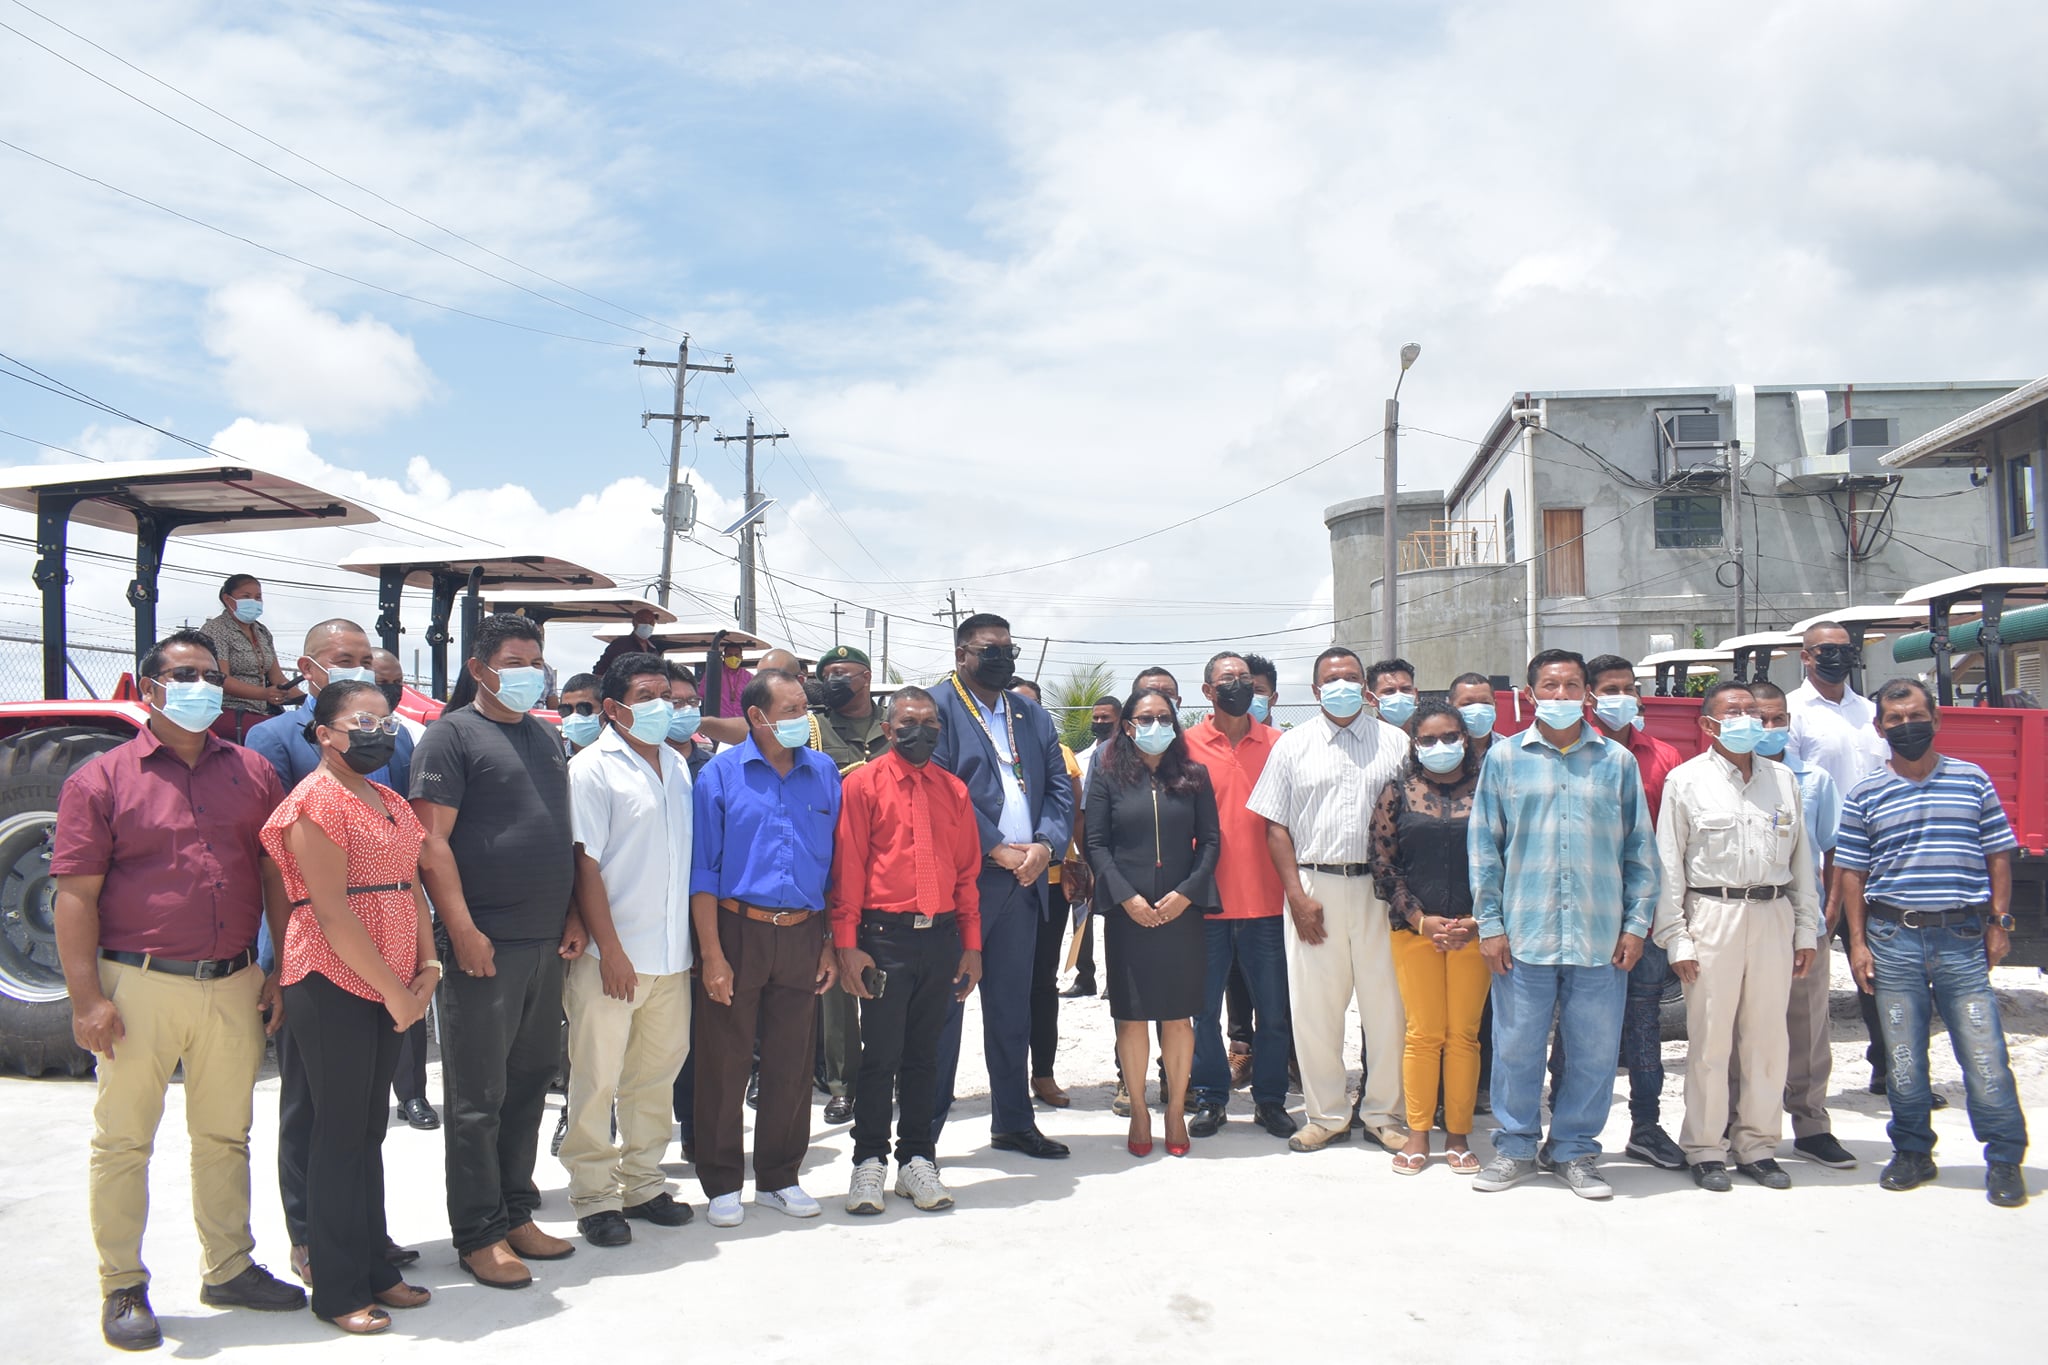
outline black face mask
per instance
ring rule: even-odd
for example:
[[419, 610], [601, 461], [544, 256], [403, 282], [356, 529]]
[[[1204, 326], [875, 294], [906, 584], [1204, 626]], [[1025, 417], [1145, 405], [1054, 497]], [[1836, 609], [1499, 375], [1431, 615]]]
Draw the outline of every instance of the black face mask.
[[349, 733], [350, 748], [341, 758], [356, 773], [366, 775], [386, 766], [394, 753], [396, 737], [377, 730], [356, 730]]
[[914, 765], [922, 765], [931, 757], [941, 732], [937, 725], [904, 725], [893, 731], [892, 742], [895, 750]]
[[802, 682], [808, 708], [816, 708], [826, 705], [826, 688], [815, 679], [806, 678]]
[[1096, 720], [1091, 723], [1090, 731], [1095, 740], [1099, 743], [1106, 743], [1118, 729], [1119, 724], [1118, 720]]
[[849, 703], [854, 699], [855, 693], [852, 683], [844, 677], [835, 676], [825, 680], [823, 686], [823, 705], [830, 710], [837, 711]]
[[1896, 756], [1909, 762], [1918, 760], [1926, 754], [1931, 747], [1934, 739], [1934, 725], [1928, 721], [1911, 721], [1893, 725], [1884, 729], [1883, 735]]
[[1850, 675], [1856, 661], [1856, 653], [1852, 645], [1828, 644], [1817, 647], [1814, 653], [1813, 672], [1822, 680], [1833, 684], [1845, 681]]
[[1255, 693], [1253, 683], [1248, 676], [1215, 686], [1215, 705], [1218, 710], [1231, 717], [1244, 716], [1250, 709]]
[[985, 650], [977, 655], [973, 670], [976, 680], [985, 687], [998, 690], [1005, 688], [1016, 676], [1015, 660], [1001, 647], [991, 647], [995, 653]]
[[389, 707], [395, 712], [399, 705], [402, 697], [403, 683], [385, 683], [378, 685], [378, 689], [386, 699]]

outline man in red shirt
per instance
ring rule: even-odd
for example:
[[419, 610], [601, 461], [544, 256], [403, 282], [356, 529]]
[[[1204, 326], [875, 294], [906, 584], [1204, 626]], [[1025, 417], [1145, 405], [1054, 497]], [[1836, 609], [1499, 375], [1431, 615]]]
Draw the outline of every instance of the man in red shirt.
[[[1629, 1072], [1631, 1132], [1626, 1148], [1628, 1154], [1665, 1169], [1686, 1169], [1684, 1152], [1661, 1128], [1659, 1108], [1665, 1073], [1661, 1058], [1659, 1015], [1662, 998], [1673, 977], [1665, 951], [1646, 939], [1641, 957], [1629, 974], [1621, 1044], [1621, 1061]], [[1676, 748], [1646, 733], [1640, 707], [1640, 692], [1632, 662], [1612, 654], [1593, 657], [1586, 666], [1591, 685], [1592, 720], [1606, 738], [1625, 747], [1636, 760], [1653, 829], [1660, 818], [1666, 777], [1685, 759]], [[1562, 1067], [1561, 1053], [1554, 1050], [1554, 1073]]]
[[57, 880], [56, 937], [73, 1008], [75, 1041], [97, 1056], [97, 1090], [88, 1184], [90, 1219], [98, 1253], [104, 1338], [120, 1350], [153, 1349], [163, 1338], [146, 1293], [150, 1277], [141, 1255], [148, 1204], [148, 1165], [171, 1074], [180, 1064], [191, 1153], [193, 1210], [204, 1261], [202, 1303], [274, 1311], [303, 1309], [306, 1297], [253, 1262], [248, 1147], [254, 1085], [263, 1059], [266, 1006], [272, 1033], [283, 1020], [274, 976], [267, 981], [253, 954], [259, 922], [271, 911], [273, 935], [283, 941], [282, 878], [260, 849], [259, 830], [284, 795], [275, 771], [260, 755], [208, 733], [221, 708], [222, 672], [208, 637], [184, 630], [155, 645], [138, 670], [140, 695], [151, 711], [146, 729], [78, 769], [61, 788], [50, 870]]
[[977, 880], [983, 860], [975, 812], [965, 783], [930, 760], [940, 734], [941, 717], [928, 691], [910, 685], [896, 690], [888, 713], [889, 751], [844, 777], [827, 910], [843, 988], [861, 1001], [859, 1069], [854, 1087], [854, 1171], [845, 1210], [866, 1216], [883, 1212], [892, 1100], [899, 1110], [895, 1193], [925, 1211], [950, 1207], [954, 1201], [941, 1182], [935, 1159], [934, 1121], [940, 1039], [954, 1002], [965, 1000], [981, 977], [981, 926]]
[[1296, 1124], [1286, 1109], [1287, 1068], [1292, 1046], [1282, 918], [1286, 898], [1267, 847], [1266, 820], [1247, 809], [1247, 801], [1261, 774], [1279, 732], [1251, 717], [1255, 680], [1242, 655], [1225, 651], [1205, 665], [1203, 692], [1214, 708], [1209, 718], [1184, 732], [1190, 754], [1209, 770], [1222, 834], [1215, 880], [1222, 913], [1207, 918], [1208, 949], [1204, 1014], [1196, 1021], [1196, 1048], [1191, 1079], [1193, 1101], [1188, 1130], [1193, 1137], [1213, 1136], [1225, 1121], [1232, 1076], [1221, 1030], [1223, 1002], [1233, 963], [1239, 968], [1251, 994], [1255, 1019], [1251, 1086], [1257, 1124], [1283, 1140], [1295, 1134]]

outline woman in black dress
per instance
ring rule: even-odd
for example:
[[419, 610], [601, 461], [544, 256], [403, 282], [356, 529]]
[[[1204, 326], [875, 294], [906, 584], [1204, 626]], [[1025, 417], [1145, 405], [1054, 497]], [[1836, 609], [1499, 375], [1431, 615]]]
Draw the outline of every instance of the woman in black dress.
[[1193, 1018], [1203, 1010], [1208, 940], [1202, 914], [1216, 905], [1213, 877], [1219, 851], [1219, 827], [1213, 791], [1205, 766], [1189, 757], [1172, 700], [1160, 690], [1144, 688], [1123, 704], [1121, 725], [1100, 757], [1086, 800], [1086, 854], [1096, 877], [1098, 906], [1104, 906], [1106, 968], [1120, 1069], [1133, 1106], [1127, 1146], [1134, 1156], [1148, 1155], [1152, 1145], [1149, 1109], [1143, 1100], [1150, 1056], [1149, 1023], [1158, 1021], [1167, 1086], [1166, 1134], [1168, 1154], [1183, 1157], [1189, 1149], [1185, 1103], [1194, 1045]]

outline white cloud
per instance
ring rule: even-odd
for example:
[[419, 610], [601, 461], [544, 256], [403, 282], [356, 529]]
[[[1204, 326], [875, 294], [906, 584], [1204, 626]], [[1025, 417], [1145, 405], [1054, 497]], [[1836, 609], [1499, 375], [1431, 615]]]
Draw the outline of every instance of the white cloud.
[[434, 380], [410, 338], [366, 314], [349, 321], [310, 305], [292, 286], [279, 282], [246, 282], [219, 289], [208, 298], [203, 336], [206, 349], [221, 362], [222, 385], [231, 402], [262, 417], [301, 423], [317, 429], [337, 431], [373, 428], [389, 417], [415, 410], [434, 393]]

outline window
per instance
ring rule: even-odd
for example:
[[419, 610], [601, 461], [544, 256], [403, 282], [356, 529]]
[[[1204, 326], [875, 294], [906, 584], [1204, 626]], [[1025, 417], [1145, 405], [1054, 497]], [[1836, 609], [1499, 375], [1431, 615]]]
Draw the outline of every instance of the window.
[[1586, 592], [1583, 515], [1583, 508], [1545, 508], [1543, 512], [1545, 582], [1544, 595], [1551, 597], [1583, 597]]
[[1670, 496], [1656, 498], [1654, 516], [1656, 548], [1719, 548], [1723, 543], [1723, 502], [1721, 498], [1710, 496]]
[[1512, 565], [1517, 562], [1516, 539], [1513, 498], [1511, 492], [1504, 494], [1502, 516], [1505, 556], [1503, 563]]
[[2030, 460], [2023, 457], [2006, 461], [2008, 522], [2008, 536], [2020, 536], [2031, 534], [2035, 527], [2033, 467]]

